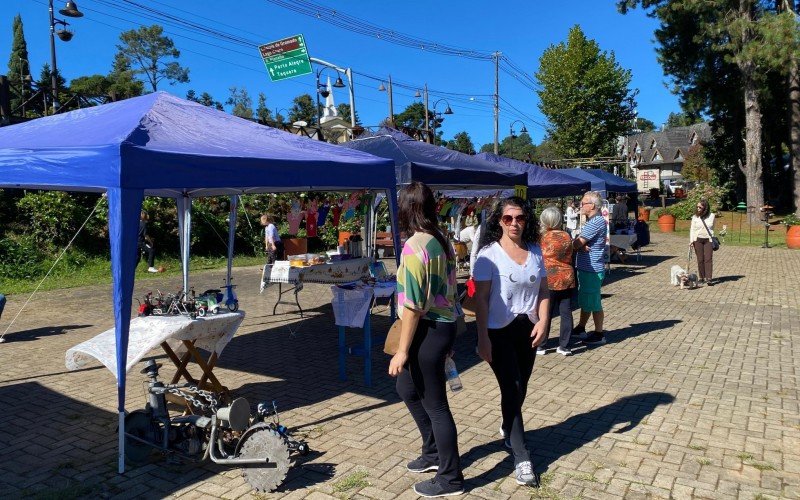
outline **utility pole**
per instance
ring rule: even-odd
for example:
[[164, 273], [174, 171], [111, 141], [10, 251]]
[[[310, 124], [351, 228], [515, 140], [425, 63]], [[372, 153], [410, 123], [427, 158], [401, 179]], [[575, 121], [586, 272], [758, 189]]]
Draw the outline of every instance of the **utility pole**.
[[394, 121], [393, 108], [393, 99], [392, 82], [391, 75], [388, 75], [388, 92], [389, 114], [389, 123], [393, 129], [395, 125]]
[[425, 83], [424, 88], [424, 106], [425, 126], [425, 130], [427, 135], [429, 136], [430, 128], [429, 112], [428, 111], [429, 102], [428, 100], [429, 98], [428, 94], [427, 83]]
[[499, 60], [501, 53], [496, 51], [493, 55], [495, 60], [495, 82], [494, 105], [494, 153], [495, 155], [499, 154]]

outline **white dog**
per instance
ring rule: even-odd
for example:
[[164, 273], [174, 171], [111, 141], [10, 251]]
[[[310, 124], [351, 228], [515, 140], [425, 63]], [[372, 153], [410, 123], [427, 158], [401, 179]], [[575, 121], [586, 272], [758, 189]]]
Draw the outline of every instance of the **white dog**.
[[689, 289], [693, 289], [697, 287], [697, 276], [693, 273], [689, 273], [678, 265], [672, 265], [670, 273], [670, 283], [674, 286], [679, 286], [681, 290], [687, 288]]

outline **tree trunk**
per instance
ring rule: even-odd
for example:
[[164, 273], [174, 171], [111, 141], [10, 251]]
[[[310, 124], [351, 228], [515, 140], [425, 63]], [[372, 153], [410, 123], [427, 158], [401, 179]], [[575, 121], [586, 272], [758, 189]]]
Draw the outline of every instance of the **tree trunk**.
[[745, 117], [745, 164], [740, 166], [746, 180], [746, 195], [748, 207], [755, 207], [754, 211], [750, 212], [749, 218], [751, 224], [758, 223], [760, 215], [758, 209], [764, 205], [763, 172], [761, 155], [762, 151], [761, 122], [761, 110], [757, 92], [757, 85], [753, 77], [754, 65], [746, 63], [743, 68], [743, 78]]
[[[790, 69], [789, 82], [790, 118], [790, 140], [791, 166], [790, 179], [793, 179], [794, 189], [794, 203], [795, 213], [800, 217], [800, 67], [798, 64], [797, 58], [793, 58]], [[793, 0], [788, 4], [794, 7]]]

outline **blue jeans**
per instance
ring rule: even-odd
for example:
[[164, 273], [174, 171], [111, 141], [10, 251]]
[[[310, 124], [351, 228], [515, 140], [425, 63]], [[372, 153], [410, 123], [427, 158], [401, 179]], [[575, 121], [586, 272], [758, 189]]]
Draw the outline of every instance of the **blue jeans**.
[[0, 317], [2, 317], [2, 313], [6, 303], [6, 297], [2, 294], [0, 294]]

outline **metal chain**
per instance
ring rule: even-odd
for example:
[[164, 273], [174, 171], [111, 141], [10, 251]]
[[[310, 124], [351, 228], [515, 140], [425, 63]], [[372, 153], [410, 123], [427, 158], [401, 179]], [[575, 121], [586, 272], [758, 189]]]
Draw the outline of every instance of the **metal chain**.
[[[213, 413], [216, 413], [218, 408], [218, 401], [216, 396], [213, 392], [202, 390], [194, 386], [187, 385], [182, 387], [176, 387], [168, 388], [167, 392], [183, 398], [194, 406], [199, 408], [204, 411], [209, 410]], [[206, 404], [193, 397], [192, 394], [195, 394], [206, 400], [209, 404]]]

